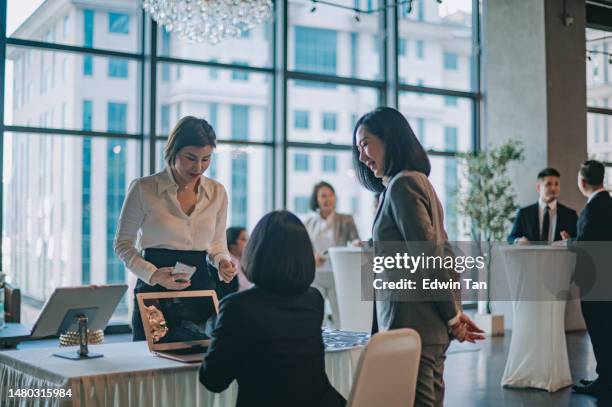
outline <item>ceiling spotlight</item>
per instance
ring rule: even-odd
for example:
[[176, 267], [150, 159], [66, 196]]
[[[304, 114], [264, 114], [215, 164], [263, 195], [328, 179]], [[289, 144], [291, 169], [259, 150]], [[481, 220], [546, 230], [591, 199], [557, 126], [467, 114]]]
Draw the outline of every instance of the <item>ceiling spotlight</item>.
[[592, 58], [590, 54], [588, 54], [587, 57], [588, 61], [592, 61]]
[[360, 17], [358, 13], [356, 14], [355, 14], [354, 18], [357, 23], [361, 22], [360, 21]]
[[316, 2], [315, 0], [312, 1], [312, 6], [310, 10], [311, 13], [314, 13], [316, 10], [317, 9]]

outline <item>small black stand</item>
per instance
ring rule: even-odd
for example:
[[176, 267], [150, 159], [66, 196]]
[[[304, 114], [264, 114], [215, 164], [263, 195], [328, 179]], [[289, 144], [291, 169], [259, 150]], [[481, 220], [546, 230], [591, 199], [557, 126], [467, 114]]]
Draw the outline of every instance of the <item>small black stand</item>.
[[61, 352], [54, 354], [54, 356], [67, 359], [74, 360], [78, 360], [100, 358], [104, 356], [99, 353], [90, 353], [88, 349], [88, 340], [87, 327], [88, 317], [83, 314], [78, 314], [76, 318], [78, 322], [79, 342], [79, 348], [76, 352], [72, 351]]

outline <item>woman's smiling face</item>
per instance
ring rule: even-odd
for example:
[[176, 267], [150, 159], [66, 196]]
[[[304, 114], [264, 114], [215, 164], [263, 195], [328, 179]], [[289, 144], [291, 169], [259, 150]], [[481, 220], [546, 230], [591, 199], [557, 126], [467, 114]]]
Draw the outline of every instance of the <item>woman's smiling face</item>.
[[380, 138], [369, 132], [367, 128], [362, 125], [357, 130], [357, 136], [356, 141], [359, 154], [359, 161], [368, 167], [373, 173], [375, 177], [382, 178], [385, 173], [385, 147], [384, 143]]

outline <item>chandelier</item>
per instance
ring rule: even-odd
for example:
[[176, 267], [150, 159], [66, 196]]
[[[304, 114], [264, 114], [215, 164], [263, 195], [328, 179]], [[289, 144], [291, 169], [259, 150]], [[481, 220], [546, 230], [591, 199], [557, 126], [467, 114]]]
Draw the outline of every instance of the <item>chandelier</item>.
[[157, 23], [165, 27], [167, 31], [176, 33], [179, 37], [192, 42], [198, 42], [207, 41], [214, 44], [225, 38], [233, 38], [261, 23], [272, 15], [272, 0], [143, 0], [142, 4], [145, 11], [149, 12]]

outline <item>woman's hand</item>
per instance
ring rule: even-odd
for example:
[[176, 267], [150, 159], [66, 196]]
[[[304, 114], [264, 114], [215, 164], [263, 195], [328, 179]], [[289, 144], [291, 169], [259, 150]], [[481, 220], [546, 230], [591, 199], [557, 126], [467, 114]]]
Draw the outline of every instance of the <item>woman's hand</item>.
[[349, 241], [349, 246], [356, 247], [364, 247], [364, 242], [363, 242], [359, 239], [355, 239], [350, 242]]
[[316, 267], [320, 267], [324, 265], [326, 261], [326, 258], [319, 254], [320, 253], [315, 252], [315, 265]]
[[165, 288], [171, 290], [182, 290], [190, 286], [189, 276], [183, 273], [172, 275], [174, 268], [172, 267], [164, 267], [156, 270], [153, 274], [150, 279], [150, 285], [160, 285]]
[[226, 283], [229, 283], [236, 275], [237, 271], [233, 263], [230, 261], [224, 259], [219, 262], [219, 270], [218, 268], [220, 278]]

